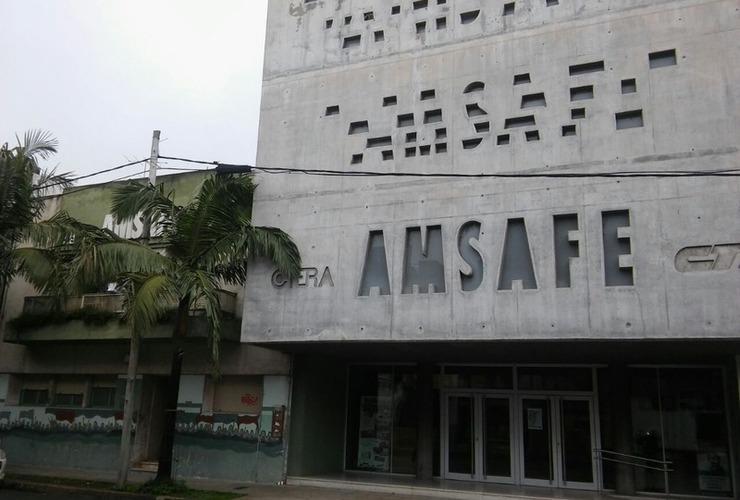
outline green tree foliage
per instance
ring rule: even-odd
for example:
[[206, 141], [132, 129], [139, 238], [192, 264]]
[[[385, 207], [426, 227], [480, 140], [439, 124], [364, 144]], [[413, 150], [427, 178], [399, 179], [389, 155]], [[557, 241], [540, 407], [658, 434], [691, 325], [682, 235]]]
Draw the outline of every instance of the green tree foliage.
[[44, 208], [46, 190], [55, 186], [64, 187], [71, 184], [68, 174], [56, 175], [54, 171], [40, 171], [39, 161], [47, 159], [57, 151], [58, 141], [47, 132], [35, 130], [26, 132], [22, 141], [16, 136], [17, 144], [14, 148], [6, 143], [0, 147], [0, 308], [8, 284], [17, 271], [15, 264], [11, 257], [11, 253], [25, 237], [29, 225], [38, 220]]

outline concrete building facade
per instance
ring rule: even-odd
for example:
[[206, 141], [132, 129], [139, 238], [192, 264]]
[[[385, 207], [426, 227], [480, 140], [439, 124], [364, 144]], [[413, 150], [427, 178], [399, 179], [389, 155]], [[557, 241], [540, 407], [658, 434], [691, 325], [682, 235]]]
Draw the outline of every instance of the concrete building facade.
[[289, 412], [288, 476], [336, 476], [349, 471], [519, 485], [732, 497], [738, 493], [740, 318], [740, 185], [737, 177], [740, 124], [740, 10], [735, 0], [701, 0], [416, 0], [387, 2], [323, 0], [270, 1], [257, 167], [310, 171], [261, 177], [254, 208], [255, 224], [280, 226], [296, 239], [306, 265], [299, 279], [289, 280], [266, 265], [252, 266], [244, 303], [241, 341], [292, 353], [292, 397]]

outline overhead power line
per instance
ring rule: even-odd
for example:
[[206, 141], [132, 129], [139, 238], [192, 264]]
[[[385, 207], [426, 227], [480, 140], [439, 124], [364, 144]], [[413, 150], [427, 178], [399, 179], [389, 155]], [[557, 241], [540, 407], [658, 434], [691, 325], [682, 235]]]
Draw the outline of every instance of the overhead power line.
[[688, 177], [740, 177], [740, 169], [706, 170], [679, 171], [673, 170], [589, 172], [541, 172], [478, 173], [474, 174], [458, 173], [425, 173], [403, 172], [351, 171], [324, 169], [306, 169], [286, 167], [258, 167], [246, 164], [230, 164], [213, 161], [205, 161], [186, 158], [159, 156], [160, 159], [213, 166], [218, 170], [228, 173], [258, 171], [270, 174], [299, 174], [336, 177], [403, 177], [426, 178], [472, 178], [476, 179], [487, 178], [628, 178], [651, 177], [658, 178], [667, 177], [671, 178]]

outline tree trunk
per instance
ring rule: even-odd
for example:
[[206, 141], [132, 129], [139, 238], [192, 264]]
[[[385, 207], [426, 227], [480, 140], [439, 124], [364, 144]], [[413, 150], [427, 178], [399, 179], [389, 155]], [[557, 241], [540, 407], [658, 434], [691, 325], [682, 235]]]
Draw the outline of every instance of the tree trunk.
[[189, 317], [189, 296], [180, 300], [172, 341], [173, 351], [171, 370], [166, 388], [165, 401], [165, 410], [163, 420], [163, 432], [157, 469], [156, 482], [172, 478], [173, 449], [177, 415], [177, 408], [180, 380], [183, 358], [183, 346], [187, 333]]
[[133, 419], [135, 391], [135, 384], [139, 353], [140, 339], [136, 332], [132, 331], [131, 336], [127, 376], [124, 406], [124, 412], [121, 442], [121, 450], [119, 468], [116, 486], [119, 490], [127, 483], [128, 473], [130, 466], [132, 425]]

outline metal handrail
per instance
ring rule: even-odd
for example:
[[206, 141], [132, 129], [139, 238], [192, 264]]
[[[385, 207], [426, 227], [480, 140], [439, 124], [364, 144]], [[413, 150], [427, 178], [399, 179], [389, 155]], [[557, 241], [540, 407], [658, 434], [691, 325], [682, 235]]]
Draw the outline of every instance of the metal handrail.
[[[624, 464], [635, 467], [639, 467], [644, 469], [655, 470], [664, 473], [665, 493], [669, 497], [668, 473], [673, 471], [672, 467], [673, 463], [672, 461], [659, 460], [635, 455], [631, 455], [603, 449], [594, 449], [594, 455], [597, 460], [607, 461]], [[612, 455], [610, 457], [602, 456], [604, 454]]]
[[[648, 469], [655, 470], [662, 472], [672, 472], [673, 468], [669, 468], [673, 463], [673, 462], [626, 454], [604, 449], [593, 449], [597, 459], [626, 464]], [[624, 460], [617, 458], [606, 457], [602, 455], [604, 453], [625, 459], [630, 459], [633, 461]], [[660, 465], [662, 467], [657, 467], [656, 465]], [[647, 465], [649, 464], [657, 464], [655, 465]]]

